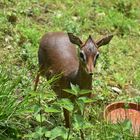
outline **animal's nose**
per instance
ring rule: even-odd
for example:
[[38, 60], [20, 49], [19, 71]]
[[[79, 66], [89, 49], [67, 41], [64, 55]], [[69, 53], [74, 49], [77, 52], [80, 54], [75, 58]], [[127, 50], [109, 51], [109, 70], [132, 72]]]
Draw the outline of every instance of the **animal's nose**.
[[92, 72], [88, 74], [92, 76], [94, 74]]

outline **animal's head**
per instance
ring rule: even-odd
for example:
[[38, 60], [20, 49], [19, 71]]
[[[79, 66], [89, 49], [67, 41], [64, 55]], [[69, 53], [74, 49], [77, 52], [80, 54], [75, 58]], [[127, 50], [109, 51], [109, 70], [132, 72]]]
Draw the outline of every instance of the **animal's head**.
[[104, 37], [97, 41], [94, 41], [92, 37], [89, 35], [88, 39], [85, 42], [85, 43], [82, 42], [79, 37], [76, 36], [71, 33], [68, 33], [69, 38], [72, 43], [78, 45], [80, 47], [79, 56], [81, 59], [82, 63], [85, 67], [86, 72], [90, 74], [91, 75], [93, 74], [93, 70], [96, 64], [96, 62], [99, 56], [99, 47], [105, 45], [109, 43], [113, 36], [114, 35], [109, 35]]

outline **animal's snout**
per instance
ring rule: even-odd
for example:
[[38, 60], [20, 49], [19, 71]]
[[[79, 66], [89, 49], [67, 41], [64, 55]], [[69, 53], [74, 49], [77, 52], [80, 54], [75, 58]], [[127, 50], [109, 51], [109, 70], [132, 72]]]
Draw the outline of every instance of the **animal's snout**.
[[92, 76], [93, 74], [93, 73], [92, 71], [91, 73], [88, 74]]
[[87, 65], [86, 70], [89, 75], [93, 75], [93, 69], [94, 69], [93, 65]]

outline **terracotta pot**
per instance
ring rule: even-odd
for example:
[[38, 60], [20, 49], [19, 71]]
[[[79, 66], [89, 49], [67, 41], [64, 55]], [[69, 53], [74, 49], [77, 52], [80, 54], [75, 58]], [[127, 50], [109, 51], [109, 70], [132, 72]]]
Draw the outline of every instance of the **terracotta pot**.
[[114, 123], [114, 124], [119, 122], [119, 123], [124, 121], [125, 120], [130, 120], [132, 124], [132, 129], [135, 135], [138, 135], [140, 131], [140, 104], [132, 103], [119, 102], [115, 102], [115, 103], [110, 104], [105, 108], [104, 112], [104, 116], [105, 120], [107, 120], [109, 122]]

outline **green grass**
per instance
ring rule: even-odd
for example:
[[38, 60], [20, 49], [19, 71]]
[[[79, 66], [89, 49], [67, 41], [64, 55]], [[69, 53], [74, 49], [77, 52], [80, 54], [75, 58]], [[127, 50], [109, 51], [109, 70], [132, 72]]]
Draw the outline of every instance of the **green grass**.
[[[32, 139], [44, 137], [45, 132], [47, 137], [54, 137], [53, 133], [57, 131], [63, 133], [68, 131], [61, 127], [55, 127], [55, 122], [57, 126], [62, 125], [62, 114], [52, 112], [42, 114], [46, 121], [42, 122], [46, 125], [42, 126], [38, 117], [40, 109], [45, 110], [47, 101], [55, 97], [49, 85], [51, 84], [41, 77], [41, 83], [39, 86], [38, 93], [34, 93], [33, 90], [35, 76], [38, 70], [37, 53], [40, 38], [45, 32], [54, 31], [72, 32], [84, 40], [85, 40], [90, 33], [97, 40], [103, 35], [113, 33], [114, 37], [109, 45], [100, 48], [100, 57], [93, 78], [93, 92], [97, 94], [97, 97], [90, 113], [92, 117], [90, 123], [93, 125], [84, 131], [88, 139], [105, 140], [113, 140], [122, 139], [127, 140], [136, 139], [128, 131], [129, 123], [123, 124], [123, 133], [119, 132], [121, 126], [112, 126], [103, 121], [102, 112], [105, 106], [111, 102], [123, 100], [127, 102], [131, 101], [138, 102], [140, 93], [140, 31], [140, 18], [139, 9], [140, 5], [139, 0], [107, 0], [103, 1], [97, 0], [92, 1], [90, 0], [75, 1], [67, 0], [49, 0], [45, 1], [31, 0], [20, 1], [12, 0], [11, 1], [1, 0], [0, 3], [0, 81], [0, 108], [1, 112], [0, 119], [0, 139]], [[80, 139], [80, 138], [77, 128], [74, 128], [70, 136], [71, 139]], [[111, 90], [112, 87], [117, 87], [123, 91], [119, 96]], [[52, 105], [53, 109], [60, 109], [60, 106], [56, 105]], [[65, 134], [61, 137], [65, 138]], [[41, 102], [38, 101], [41, 97]]]

